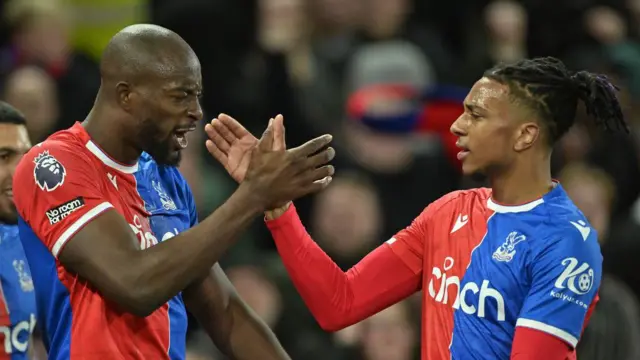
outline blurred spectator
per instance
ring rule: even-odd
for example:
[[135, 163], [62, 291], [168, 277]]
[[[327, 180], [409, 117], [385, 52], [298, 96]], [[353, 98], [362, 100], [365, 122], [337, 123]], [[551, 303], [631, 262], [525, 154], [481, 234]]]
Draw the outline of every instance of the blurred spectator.
[[267, 277], [262, 269], [252, 266], [235, 266], [226, 270], [227, 276], [236, 289], [238, 293], [243, 299], [269, 327], [275, 328], [280, 317], [283, 309], [281, 296], [278, 289], [272, 281]]
[[[270, 118], [281, 112], [285, 117], [288, 146], [296, 146], [321, 132], [333, 133], [337, 152], [335, 181], [324, 193], [295, 202], [300, 214], [324, 249], [346, 269], [374, 247], [410, 223], [429, 203], [450, 191], [466, 186], [460, 179], [454, 138], [449, 133], [450, 124], [460, 113], [467, 90], [493, 63], [531, 56], [558, 56], [574, 68], [606, 73], [622, 90], [619, 96], [633, 136], [599, 134], [580, 105], [577, 122], [552, 153], [553, 171], [600, 236], [606, 273], [600, 290], [601, 300], [578, 348], [580, 360], [638, 359], [638, 305], [640, 278], [635, 268], [640, 245], [640, 0], [603, 1], [599, 0], [461, 0], [454, 2], [401, 0], [0, 0], [3, 21], [0, 27], [0, 95], [27, 114], [31, 136], [37, 143], [53, 131], [83, 120], [94, 101], [100, 79], [96, 62], [107, 40], [117, 29], [134, 22], [149, 20], [178, 32], [196, 50], [202, 64], [204, 92], [203, 107], [210, 118], [221, 112], [232, 114], [256, 135], [261, 134]], [[323, 333], [305, 306], [272, 251], [273, 244], [260, 218], [222, 262], [238, 291], [275, 330], [294, 360], [402, 360], [414, 358], [418, 332], [411, 320], [411, 299], [335, 334]], [[236, 185], [204, 151], [202, 133], [194, 132], [180, 169], [188, 180], [202, 218], [221, 204]], [[188, 340], [188, 359], [223, 359], [205, 335], [194, 325]]]
[[363, 0], [367, 15], [362, 17], [362, 24], [360, 34], [360, 41], [365, 43], [389, 40], [405, 40], [417, 45], [433, 65], [438, 80], [446, 82], [453, 80], [452, 67], [453, 59], [438, 30], [430, 27], [426, 24], [419, 25], [409, 21], [409, 15], [413, 6], [411, 0]]
[[[332, 28], [335, 32], [331, 34], [323, 34], [319, 28], [320, 24], [313, 24], [314, 15], [320, 18], [325, 10], [331, 12], [336, 4], [326, 1], [311, 2], [302, 0], [260, 0], [258, 10], [258, 50], [256, 55], [272, 66], [271, 71], [282, 66], [287, 75], [287, 79], [292, 89], [292, 96], [296, 110], [294, 121], [298, 122], [315, 132], [336, 132], [336, 123], [343, 118], [343, 94], [340, 88], [343, 63], [353, 45], [348, 36], [350, 32], [349, 17], [350, 6], [356, 6], [357, 1], [343, 9], [342, 4], [338, 4], [339, 13], [345, 13], [346, 19], [335, 19], [339, 22], [344, 21], [342, 33], [338, 28]], [[318, 14], [313, 14], [314, 6], [318, 7]], [[259, 73], [253, 76], [260, 77]], [[276, 38], [280, 39], [277, 43]]]
[[64, 71], [67, 66], [68, 54], [72, 51], [67, 40], [68, 36], [69, 20], [63, 3], [55, 0], [12, 0], [6, 4], [4, 11], [6, 21], [12, 29], [11, 42], [14, 47], [12, 55], [13, 59], [4, 59], [17, 64], [32, 64], [44, 66], [54, 75]]
[[615, 215], [628, 216], [631, 207], [640, 193], [640, 182], [636, 180], [640, 178], [640, 160], [638, 150], [638, 146], [633, 137], [623, 133], [614, 134], [602, 133], [586, 115], [584, 108], [580, 105], [575, 124], [558, 143], [552, 156], [552, 170], [555, 175], [563, 168], [573, 162], [582, 162], [599, 167], [611, 176], [615, 184], [614, 188], [616, 201], [612, 210]]
[[616, 199], [616, 193], [613, 179], [601, 169], [581, 163], [574, 163], [566, 167], [560, 174], [559, 178], [570, 197], [576, 205], [585, 215], [593, 227], [598, 233], [599, 240], [604, 258], [603, 268], [606, 273], [613, 275], [627, 284], [636, 297], [640, 297], [640, 277], [634, 269], [637, 261], [637, 256], [640, 252], [640, 244], [638, 234], [640, 234], [640, 226], [627, 216], [613, 216], [613, 210]]
[[628, 37], [628, 27], [621, 14], [611, 8], [603, 6], [600, 6], [589, 9], [585, 14], [584, 20], [586, 31], [597, 43], [597, 50], [605, 52], [611, 61], [619, 65], [625, 72], [627, 76], [627, 86], [629, 91], [636, 96], [640, 95], [640, 45], [636, 39]]
[[469, 37], [464, 70], [464, 83], [471, 83], [480, 78], [485, 70], [501, 62], [512, 62], [527, 57], [527, 43], [528, 15], [522, 4], [511, 0], [494, 0], [483, 9], [483, 22], [481, 32], [475, 27], [468, 27]]
[[612, 179], [603, 170], [577, 162], [566, 166], [560, 174], [559, 178], [568, 195], [576, 205], [583, 213], [593, 227], [599, 233], [599, 243], [606, 244], [609, 234], [612, 209], [615, 198], [615, 189]]
[[10, 103], [22, 112], [28, 120], [27, 126], [30, 137], [36, 144], [47, 138], [56, 128], [58, 118], [59, 114], [57, 89], [54, 80], [45, 72], [39, 68], [32, 66], [26, 66], [17, 69], [8, 75], [5, 82], [3, 98], [6, 102]]
[[602, 360], [606, 359], [627, 360], [635, 360], [640, 358], [640, 343], [636, 340], [640, 339], [640, 308], [637, 299], [625, 284], [610, 276], [604, 275], [599, 292], [600, 300], [587, 328], [586, 328], [578, 345], [577, 350], [578, 360]]
[[91, 59], [72, 49], [69, 43], [68, 32], [69, 26], [67, 10], [63, 3], [57, 0], [11, 0], [6, 5], [4, 11], [4, 19], [11, 28], [10, 43], [0, 51], [0, 73], [4, 76], [13, 70], [24, 65], [35, 65], [41, 67], [51, 76], [55, 79], [58, 94], [59, 108], [59, 117], [55, 129], [67, 128], [77, 121], [82, 121], [91, 108], [100, 83], [97, 66]]
[[404, 301], [396, 304], [386, 309], [364, 321], [362, 325], [361, 346], [361, 359], [366, 360], [409, 360], [414, 359], [417, 354], [418, 348], [418, 333], [414, 315], [408, 302]]
[[395, 209], [385, 215], [381, 240], [388, 238], [404, 227], [430, 203], [447, 192], [457, 187], [459, 179], [457, 169], [446, 159], [443, 143], [437, 136], [415, 136], [424, 106], [422, 98], [424, 94], [434, 83], [433, 70], [428, 60], [416, 46], [409, 42], [401, 40], [388, 40], [361, 46], [351, 58], [345, 80], [345, 86], [348, 91], [347, 121], [343, 127], [345, 143], [338, 142], [335, 146], [343, 145], [346, 154], [353, 163], [353, 167], [371, 176], [373, 182], [380, 195], [383, 209]]
[[354, 173], [343, 173], [335, 177], [330, 187], [318, 195], [314, 204], [311, 223], [313, 236], [334, 261], [346, 271], [376, 246], [381, 239], [382, 221], [382, 210], [377, 192], [372, 183], [364, 176]]
[[94, 60], [98, 60], [111, 37], [121, 29], [130, 24], [148, 21], [148, 10], [150, 2], [161, 2], [165, 0], [65, 0], [73, 19], [72, 42], [75, 48], [87, 54]]
[[345, 84], [348, 96], [347, 117], [352, 121], [347, 124], [346, 132], [350, 154], [357, 162], [374, 171], [392, 173], [407, 168], [413, 157], [411, 143], [407, 141], [407, 134], [416, 128], [422, 106], [421, 101], [423, 95], [435, 82], [433, 69], [430, 62], [416, 46], [408, 42], [391, 40], [363, 46], [355, 52], [349, 63]]
[[365, 0], [354, 0], [345, 2], [341, 0], [309, 0], [310, 8], [310, 12], [314, 15], [316, 35], [325, 38], [348, 33], [353, 30], [359, 25], [366, 13]]

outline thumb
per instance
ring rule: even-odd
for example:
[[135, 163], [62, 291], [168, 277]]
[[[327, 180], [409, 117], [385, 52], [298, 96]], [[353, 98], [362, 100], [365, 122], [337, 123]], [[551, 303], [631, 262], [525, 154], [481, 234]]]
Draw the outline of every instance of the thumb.
[[273, 118], [270, 120], [267, 128], [260, 139], [259, 138], [258, 147], [261, 151], [267, 152], [272, 151], [274, 140]]
[[277, 115], [273, 122], [274, 141], [272, 151], [282, 151], [286, 150], [285, 133], [283, 122], [283, 115]]

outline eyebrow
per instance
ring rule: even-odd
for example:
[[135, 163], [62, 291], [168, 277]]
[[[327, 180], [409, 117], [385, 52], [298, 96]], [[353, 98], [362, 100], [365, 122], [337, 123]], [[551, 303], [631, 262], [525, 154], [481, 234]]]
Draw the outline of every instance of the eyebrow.
[[468, 103], [464, 103], [464, 105], [465, 109], [472, 112], [481, 111], [487, 111], [484, 108], [474, 104]]
[[181, 91], [185, 92], [189, 94], [197, 94], [202, 93], [202, 88], [201, 88], [197, 86], [178, 86], [169, 90], [172, 92], [177, 91]]
[[4, 146], [0, 147], [0, 154], [14, 154], [25, 153], [30, 149], [26, 148], [22, 149], [18, 147], [10, 146]]

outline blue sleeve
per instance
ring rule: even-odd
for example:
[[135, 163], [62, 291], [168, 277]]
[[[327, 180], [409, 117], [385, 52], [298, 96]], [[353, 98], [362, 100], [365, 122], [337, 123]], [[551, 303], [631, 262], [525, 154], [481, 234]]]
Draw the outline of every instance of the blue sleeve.
[[196, 226], [199, 223], [198, 218], [198, 214], [196, 206], [194, 197], [190, 187], [187, 181], [177, 168], [172, 168], [173, 172], [172, 176], [177, 185], [179, 195], [181, 199], [182, 203], [188, 209], [189, 217], [189, 228]]
[[184, 178], [183, 179], [183, 183], [186, 190], [186, 204], [187, 202], [189, 208], [190, 228], [195, 226], [199, 223], [197, 210], [194, 197], [190, 188], [188, 184]]
[[531, 286], [518, 318], [517, 325], [536, 329], [556, 336], [575, 347], [580, 337], [587, 312], [598, 292], [602, 275], [602, 258], [595, 231], [591, 230], [584, 240], [584, 226], [581, 233], [577, 228], [567, 228], [556, 232], [544, 242], [544, 246], [533, 256], [528, 268], [531, 281]]
[[195, 203], [195, 201], [191, 192], [190, 190], [189, 192], [190, 204], [189, 208], [190, 216], [190, 227], [193, 227], [197, 225], [199, 221], [198, 219], [198, 215]]

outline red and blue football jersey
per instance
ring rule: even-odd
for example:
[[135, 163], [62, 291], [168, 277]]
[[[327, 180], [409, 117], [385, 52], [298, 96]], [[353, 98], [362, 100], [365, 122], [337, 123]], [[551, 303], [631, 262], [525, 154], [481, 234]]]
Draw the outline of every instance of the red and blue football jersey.
[[556, 183], [554, 189], [538, 200], [519, 206], [504, 206], [493, 202], [489, 188], [454, 192], [433, 203], [409, 226], [387, 242], [397, 255], [417, 274], [422, 276], [423, 299], [422, 304], [422, 358], [431, 360], [446, 359], [509, 359], [516, 326], [535, 329], [555, 336], [575, 348], [587, 319], [588, 310], [595, 305], [602, 274], [602, 258], [596, 232], [568, 197], [561, 185]]
[[187, 324], [186, 310], [180, 294], [145, 318], [124, 312], [106, 299], [88, 283], [77, 275], [66, 270], [57, 259], [69, 239], [85, 225], [107, 211], [116, 211], [124, 217], [139, 240], [141, 250], [170, 238], [196, 224], [195, 208], [190, 190], [176, 168], [159, 166], [145, 153], [134, 166], [123, 165], [113, 160], [94, 143], [81, 125], [77, 123], [70, 129], [56, 133], [27, 153], [17, 168], [14, 178], [15, 199], [20, 216], [19, 226], [21, 239], [30, 264], [35, 289], [39, 323], [50, 359], [184, 359]]
[[36, 324], [36, 310], [34, 288], [29, 267], [18, 236], [18, 226], [0, 224], [0, 360], [24, 360], [28, 359], [29, 340]]

